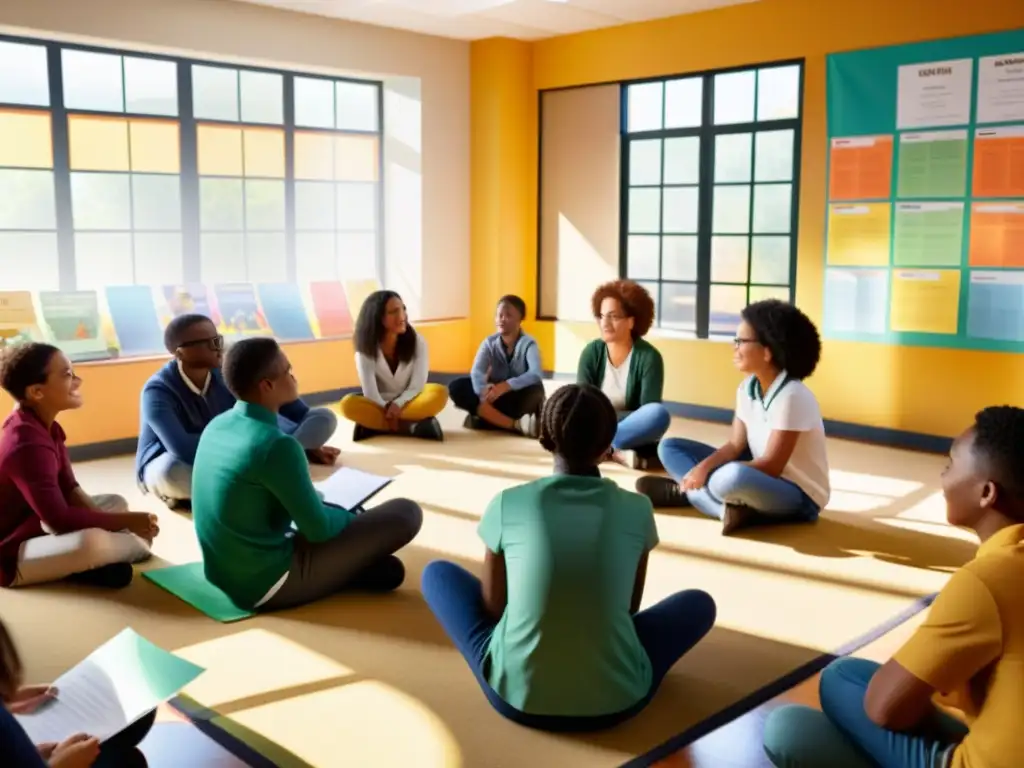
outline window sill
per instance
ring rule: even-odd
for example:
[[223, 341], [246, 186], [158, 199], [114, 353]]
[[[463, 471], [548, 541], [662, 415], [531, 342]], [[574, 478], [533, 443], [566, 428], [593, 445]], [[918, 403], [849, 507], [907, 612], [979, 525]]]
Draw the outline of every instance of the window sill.
[[714, 335], [704, 339], [698, 338], [694, 332], [681, 331], [668, 329], [654, 328], [647, 335], [647, 339], [662, 339], [668, 341], [691, 341], [696, 342], [733, 343], [733, 335]]

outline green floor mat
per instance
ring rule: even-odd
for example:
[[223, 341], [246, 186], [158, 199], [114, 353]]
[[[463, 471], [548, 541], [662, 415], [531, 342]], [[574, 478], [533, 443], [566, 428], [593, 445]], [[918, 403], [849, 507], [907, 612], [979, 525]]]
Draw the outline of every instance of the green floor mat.
[[227, 623], [238, 621], [254, 616], [254, 612], [245, 610], [235, 605], [227, 595], [205, 578], [202, 561], [187, 564], [149, 570], [143, 572], [144, 577], [218, 622]]

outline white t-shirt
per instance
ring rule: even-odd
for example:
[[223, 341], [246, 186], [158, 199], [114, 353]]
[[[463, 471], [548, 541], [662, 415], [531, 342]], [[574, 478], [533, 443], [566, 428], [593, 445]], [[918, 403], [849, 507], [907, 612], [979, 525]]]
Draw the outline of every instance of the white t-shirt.
[[760, 458], [765, 454], [771, 432], [776, 430], [801, 432], [795, 448], [781, 475], [785, 479], [797, 485], [822, 509], [826, 506], [830, 497], [830, 485], [826, 438], [820, 408], [814, 395], [802, 381], [790, 378], [782, 371], [762, 397], [757, 379], [751, 376], [744, 380], [737, 390], [736, 415], [746, 426], [748, 444], [754, 460]]
[[606, 358], [605, 370], [601, 388], [602, 392], [608, 397], [617, 412], [624, 411], [626, 404], [626, 394], [627, 384], [633, 353], [632, 347], [624, 361], [617, 367], [612, 365], [610, 358]]

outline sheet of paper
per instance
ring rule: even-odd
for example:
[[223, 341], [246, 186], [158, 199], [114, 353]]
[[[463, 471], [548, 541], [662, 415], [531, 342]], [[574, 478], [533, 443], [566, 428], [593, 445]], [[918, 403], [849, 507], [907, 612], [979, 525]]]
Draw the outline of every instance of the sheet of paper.
[[972, 192], [974, 197], [1024, 197], [1024, 126], [978, 129], [975, 134]]
[[900, 138], [897, 195], [901, 198], [924, 197], [928, 198], [945, 197], [961, 198], [965, 196], [967, 183], [968, 132], [963, 130], [901, 134]]
[[930, 62], [901, 66], [898, 71], [897, 127], [901, 130], [969, 124], [971, 118], [973, 74], [973, 59], [960, 59], [951, 61]]
[[904, 267], [940, 267], [961, 266], [964, 236], [964, 203], [960, 202], [944, 203], [900, 203], [896, 205], [893, 265]]
[[976, 119], [977, 124], [1017, 121], [1024, 121], [1024, 53], [1016, 53], [981, 58], [979, 62], [979, 70]]
[[831, 140], [829, 171], [829, 200], [834, 201], [854, 201], [887, 199], [891, 197], [893, 152], [893, 136], [862, 136], [846, 138], [835, 138]]
[[893, 270], [892, 277], [890, 316], [890, 329], [897, 332], [957, 334], [959, 316], [960, 270]]
[[827, 248], [827, 261], [828, 265], [851, 266], [880, 266], [889, 264], [890, 244], [891, 205], [887, 203], [866, 203], [857, 205], [831, 205], [829, 209]]
[[827, 269], [824, 302], [825, 312], [825, 327], [829, 331], [838, 333], [880, 335], [886, 333], [889, 281], [889, 270], [875, 269]]
[[77, 733], [85, 733], [104, 741], [112, 737], [173, 696], [202, 673], [204, 669], [156, 646], [129, 629], [125, 629], [55, 681], [57, 696], [56, 700], [35, 713], [16, 717], [34, 743], [60, 742]]
[[341, 467], [329, 477], [315, 484], [316, 488], [325, 502], [351, 511], [355, 509], [391, 482], [391, 478], [372, 474], [356, 469], [348, 467]]
[[971, 234], [969, 256], [970, 266], [989, 267], [1009, 267], [1024, 268], [1024, 203], [976, 203], [972, 205], [971, 216]]
[[967, 332], [970, 337], [1024, 343], [1024, 271], [1001, 270], [997, 271], [972, 271], [970, 277]]

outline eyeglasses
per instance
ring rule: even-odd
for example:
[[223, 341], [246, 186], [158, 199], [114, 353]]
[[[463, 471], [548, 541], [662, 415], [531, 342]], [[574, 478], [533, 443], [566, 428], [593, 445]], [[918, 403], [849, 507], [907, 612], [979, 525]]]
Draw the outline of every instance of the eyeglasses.
[[206, 338], [191, 340], [183, 342], [178, 345], [178, 349], [197, 348], [205, 346], [211, 350], [215, 351], [219, 351], [223, 350], [224, 344], [224, 337], [218, 334], [217, 336]]
[[595, 315], [595, 319], [599, 322], [607, 320], [614, 324], [626, 320], [628, 316], [616, 313], [602, 314]]
[[738, 348], [737, 349], [746, 344], [751, 344], [758, 343], [757, 338], [751, 338], [737, 337], [733, 339], [734, 348]]

